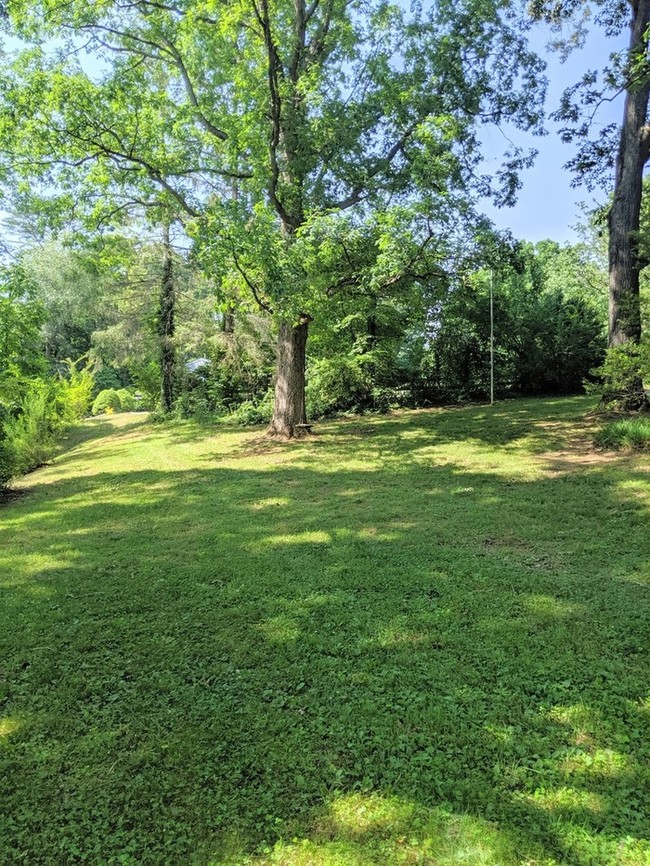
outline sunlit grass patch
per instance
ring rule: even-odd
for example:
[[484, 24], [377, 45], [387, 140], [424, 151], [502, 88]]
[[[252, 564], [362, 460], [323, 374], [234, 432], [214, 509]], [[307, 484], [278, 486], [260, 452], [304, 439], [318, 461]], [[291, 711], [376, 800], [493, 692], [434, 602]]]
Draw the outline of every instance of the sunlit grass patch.
[[538, 791], [527, 797], [531, 804], [555, 814], [564, 812], [573, 813], [580, 813], [586, 810], [591, 812], [598, 813], [602, 812], [607, 808], [605, 798], [593, 792], [567, 787], [560, 787], [551, 791]]
[[22, 724], [17, 719], [9, 717], [0, 717], [0, 738], [5, 738], [19, 730]]
[[425, 809], [412, 802], [371, 794], [354, 794], [335, 798], [316, 823], [311, 837], [279, 843], [267, 854], [251, 862], [258, 866], [364, 866], [391, 864], [433, 866], [460, 866], [465, 863], [474, 866], [513, 866], [520, 863], [515, 847], [508, 835], [492, 823], [465, 815], [455, 815], [444, 809]]

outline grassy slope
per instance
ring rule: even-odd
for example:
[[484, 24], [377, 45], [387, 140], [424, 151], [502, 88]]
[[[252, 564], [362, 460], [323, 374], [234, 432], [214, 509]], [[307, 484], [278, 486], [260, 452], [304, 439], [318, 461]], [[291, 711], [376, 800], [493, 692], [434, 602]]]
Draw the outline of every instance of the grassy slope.
[[294, 866], [589, 864], [650, 864], [649, 823], [648, 585], [650, 578], [648, 458], [581, 455], [585, 400], [574, 399], [404, 414], [321, 425], [311, 441], [288, 445], [263, 441], [257, 433], [149, 426], [138, 416], [91, 420], [53, 464], [26, 479], [30, 494], [0, 509], [0, 863], [283, 864]]

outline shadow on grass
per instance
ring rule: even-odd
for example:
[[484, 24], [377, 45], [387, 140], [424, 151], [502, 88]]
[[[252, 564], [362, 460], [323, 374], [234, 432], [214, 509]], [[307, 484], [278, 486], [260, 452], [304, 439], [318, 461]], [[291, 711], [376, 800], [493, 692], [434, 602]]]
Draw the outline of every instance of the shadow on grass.
[[[400, 411], [386, 415], [368, 415], [334, 420], [320, 419], [314, 423], [314, 435], [291, 443], [273, 441], [264, 436], [264, 428], [217, 428], [217, 432], [250, 433], [252, 437], [234, 450], [226, 448], [211, 455], [211, 460], [216, 461], [234, 456], [244, 457], [277, 452], [284, 448], [316, 449], [326, 445], [328, 453], [337, 456], [348, 454], [358, 446], [378, 448], [389, 460], [398, 460], [432, 446], [470, 442], [497, 450], [515, 448], [532, 454], [564, 448], [568, 442], [577, 441], [582, 449], [591, 448], [591, 436], [596, 425], [592, 418], [580, 418], [578, 414], [594, 408], [594, 398], [579, 397], [567, 399], [505, 401], [494, 405], [476, 405], [448, 408]], [[174, 432], [174, 438], [186, 442], [208, 438], [206, 429], [189, 426]], [[316, 453], [316, 462], [321, 458]]]
[[[641, 864], [648, 855], [648, 663], [647, 596], [650, 552], [645, 501], [629, 495], [629, 485], [647, 483], [647, 474], [595, 468], [570, 477], [518, 481], [448, 463], [428, 470], [404, 460], [396, 438], [388, 468], [333, 472], [283, 465], [259, 469], [219, 467], [181, 472], [108, 473], [54, 483], [41, 510], [22, 502], [5, 515], [0, 541], [5, 566], [0, 626], [4, 648], [0, 698], [1, 840], [12, 862], [241, 863], [333, 864], [454, 863]], [[20, 549], [10, 543], [21, 532]]]

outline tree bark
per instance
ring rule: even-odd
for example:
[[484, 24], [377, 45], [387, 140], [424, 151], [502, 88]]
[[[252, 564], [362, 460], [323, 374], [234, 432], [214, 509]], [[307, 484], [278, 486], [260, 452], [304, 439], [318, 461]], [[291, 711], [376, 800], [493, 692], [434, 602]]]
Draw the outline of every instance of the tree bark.
[[[639, 343], [641, 336], [639, 277], [642, 266], [638, 252], [643, 170], [648, 157], [648, 132], [646, 124], [650, 87], [648, 76], [644, 74], [639, 84], [631, 83], [627, 88], [617, 160], [614, 197], [609, 216], [609, 346], [614, 347], [629, 342]], [[650, 20], [650, 0], [638, 0], [633, 6], [633, 17], [631, 23], [630, 52], [631, 63], [642, 61], [647, 49], [647, 31]]]
[[222, 323], [222, 333], [230, 336], [234, 333], [235, 323], [235, 315], [233, 306], [229, 305], [224, 313]]
[[306, 349], [309, 320], [305, 316], [298, 325], [284, 321], [280, 322], [276, 359], [275, 396], [274, 414], [269, 429], [270, 434], [291, 438], [296, 438], [306, 434], [306, 428], [300, 426], [306, 424], [305, 385]]
[[[306, 48], [306, 28], [308, 16], [305, 0], [294, 0], [294, 29], [289, 67], [285, 69], [282, 63], [282, 55], [273, 33], [268, 0], [260, 0], [259, 22], [262, 28], [267, 56], [268, 83], [270, 100], [269, 177], [269, 198], [278, 216], [282, 237], [287, 248], [294, 242], [296, 232], [304, 223], [305, 217], [303, 196], [306, 172], [300, 152], [301, 140], [300, 133], [306, 126], [305, 92], [299, 87]], [[306, 347], [310, 317], [304, 313], [297, 326], [285, 320], [280, 320], [276, 358], [275, 391], [274, 412], [269, 429], [269, 434], [292, 438], [306, 435], [305, 381]], [[314, 2], [311, 15], [318, 9], [318, 2]]]
[[161, 381], [161, 394], [160, 398], [161, 408], [164, 413], [172, 410], [174, 398], [176, 366], [176, 354], [173, 340], [175, 332], [175, 293], [173, 259], [169, 225], [165, 224], [163, 228], [163, 261], [159, 313], [160, 359]]

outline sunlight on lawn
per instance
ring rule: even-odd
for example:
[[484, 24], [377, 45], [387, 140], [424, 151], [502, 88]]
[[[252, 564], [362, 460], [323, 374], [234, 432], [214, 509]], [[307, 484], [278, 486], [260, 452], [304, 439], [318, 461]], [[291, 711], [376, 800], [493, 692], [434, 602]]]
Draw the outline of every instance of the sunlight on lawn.
[[603, 812], [607, 809], [606, 799], [595, 793], [568, 787], [563, 787], [549, 791], [538, 791], [531, 795], [521, 795], [523, 800], [527, 801], [542, 809], [553, 812], [559, 812], [578, 813], [585, 810], [597, 813]]
[[564, 618], [577, 615], [583, 612], [583, 608], [579, 605], [566, 602], [548, 595], [530, 595], [527, 597], [522, 598], [522, 603], [530, 612], [543, 617], [551, 617]]
[[40, 584], [31, 582], [32, 579], [46, 573], [58, 573], [70, 568], [78, 558], [78, 554], [71, 545], [61, 542], [55, 546], [61, 551], [50, 555], [42, 554], [24, 554], [19, 551], [3, 553], [0, 557], [0, 587], [20, 586], [35, 596], [51, 594], [54, 590]]
[[6, 738], [10, 735], [18, 731], [21, 727], [20, 721], [12, 717], [0, 717], [0, 738]]
[[286, 615], [278, 615], [259, 625], [258, 628], [269, 640], [281, 643], [290, 641], [294, 641], [301, 635], [301, 628], [297, 621]]
[[250, 506], [252, 510], [257, 511], [262, 510], [267, 508], [284, 507], [288, 506], [290, 504], [290, 500], [285, 497], [280, 498], [271, 498], [259, 500], [258, 502], [254, 503]]
[[[250, 861], [232, 860], [232, 864], [248, 862], [253, 866], [386, 866], [394, 864], [430, 866], [512, 866], [521, 863], [509, 838], [493, 824], [473, 817], [456, 815], [442, 808], [428, 810], [402, 799], [374, 794], [351, 794], [335, 798], [316, 820], [314, 832], [309, 838], [296, 838], [289, 843], [279, 843], [266, 855]], [[215, 866], [223, 861], [213, 860]]]
[[329, 533], [322, 531], [302, 532], [301, 533], [271, 536], [263, 540], [263, 545], [268, 546], [300, 545], [305, 544], [327, 544], [331, 543], [332, 539]]

